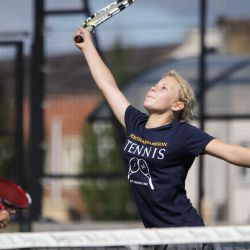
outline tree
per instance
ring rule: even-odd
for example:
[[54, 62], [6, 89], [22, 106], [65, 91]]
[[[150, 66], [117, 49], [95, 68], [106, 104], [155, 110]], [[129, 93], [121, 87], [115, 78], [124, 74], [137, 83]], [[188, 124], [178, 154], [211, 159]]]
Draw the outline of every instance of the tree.
[[123, 169], [120, 154], [120, 150], [117, 146], [114, 139], [114, 129], [110, 123], [96, 122], [94, 124], [90, 124], [85, 127], [83, 146], [83, 159], [81, 169], [84, 174], [114, 173], [124, 175], [124, 178], [113, 180], [103, 178], [103, 179], [88, 181], [83, 181], [81, 184], [81, 189], [87, 209], [87, 214], [91, 219], [98, 220], [116, 220], [135, 219], [135, 211], [133, 203], [131, 200], [125, 173]]

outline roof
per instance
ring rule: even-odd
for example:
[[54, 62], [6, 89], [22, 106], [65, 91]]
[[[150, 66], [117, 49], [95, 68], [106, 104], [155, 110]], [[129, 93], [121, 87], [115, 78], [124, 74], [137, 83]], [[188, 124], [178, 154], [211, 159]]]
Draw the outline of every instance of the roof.
[[[230, 115], [234, 114], [241, 115], [249, 115], [250, 113], [249, 106], [250, 108], [250, 56], [242, 55], [214, 54], [207, 56], [207, 80], [206, 87], [207, 91], [206, 96], [206, 115]], [[186, 80], [192, 85], [197, 95], [197, 93], [199, 86], [198, 82], [199, 74], [198, 64], [199, 62], [199, 57], [194, 57], [192, 58], [188, 58], [176, 60], [167, 60], [153, 67], [149, 70], [139, 75], [127, 83], [122, 90], [129, 100], [132, 105], [141, 110], [144, 111], [143, 104], [144, 98], [149, 88], [160, 79], [163, 74], [172, 69], [174, 69], [183, 75]], [[102, 102], [93, 113], [89, 117], [90, 120], [103, 119], [111, 119], [111, 112], [106, 102]]]

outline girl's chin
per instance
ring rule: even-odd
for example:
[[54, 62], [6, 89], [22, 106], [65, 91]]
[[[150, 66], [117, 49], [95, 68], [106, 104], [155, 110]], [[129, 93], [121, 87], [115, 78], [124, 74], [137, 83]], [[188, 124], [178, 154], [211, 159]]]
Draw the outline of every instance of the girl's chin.
[[143, 105], [146, 110], [150, 109], [150, 105], [146, 102], [145, 101]]
[[144, 103], [144, 105], [143, 105], [145, 109], [149, 114], [150, 112], [151, 110], [152, 112], [152, 106], [148, 105], [150, 104]]

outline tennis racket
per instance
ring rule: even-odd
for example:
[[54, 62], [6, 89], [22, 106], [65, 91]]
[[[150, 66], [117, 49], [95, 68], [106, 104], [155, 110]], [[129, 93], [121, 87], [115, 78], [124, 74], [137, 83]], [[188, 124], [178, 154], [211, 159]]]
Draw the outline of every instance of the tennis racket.
[[[107, 6], [95, 13], [90, 17], [89, 17], [83, 22], [82, 27], [86, 29], [90, 32], [93, 32], [95, 28], [104, 22], [120, 12], [132, 4], [136, 0], [118, 0], [113, 2]], [[84, 40], [83, 36], [79, 35], [78, 35], [74, 37], [76, 43], [80, 43], [84, 42]]]
[[0, 210], [5, 209], [15, 209], [13, 210], [27, 208], [31, 203], [31, 199], [29, 195], [18, 185], [10, 180], [6, 179], [0, 177]]

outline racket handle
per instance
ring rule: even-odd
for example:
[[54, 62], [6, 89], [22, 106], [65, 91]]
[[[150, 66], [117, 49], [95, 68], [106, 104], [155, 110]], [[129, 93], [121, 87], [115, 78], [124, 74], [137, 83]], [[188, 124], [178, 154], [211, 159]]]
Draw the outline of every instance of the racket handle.
[[4, 205], [0, 202], [0, 210], [4, 210], [5, 209]]
[[[80, 43], [84, 42], [84, 38], [83, 35], [78, 35], [74, 37], [74, 39], [76, 43]], [[94, 31], [94, 27], [92, 26], [86, 26], [88, 27], [83, 27], [90, 32], [93, 32]]]
[[78, 35], [74, 37], [75, 44], [76, 43], [80, 43], [84, 42], [84, 39], [82, 35]]

